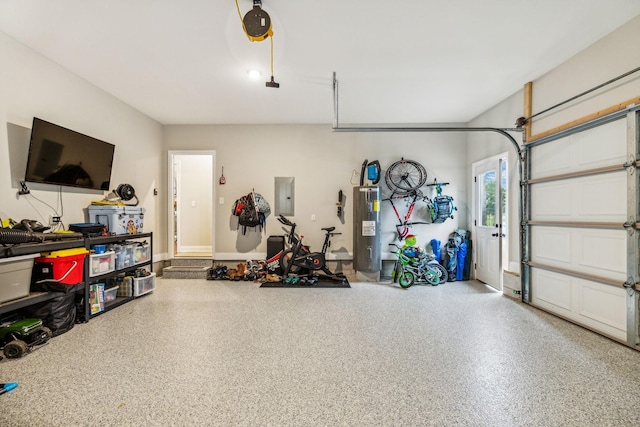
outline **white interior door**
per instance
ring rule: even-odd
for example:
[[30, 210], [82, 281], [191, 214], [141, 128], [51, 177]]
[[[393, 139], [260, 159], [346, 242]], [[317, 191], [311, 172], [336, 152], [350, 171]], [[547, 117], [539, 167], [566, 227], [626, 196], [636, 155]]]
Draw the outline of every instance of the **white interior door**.
[[502, 242], [504, 237], [502, 219], [503, 207], [505, 203], [506, 189], [503, 189], [503, 169], [501, 165], [501, 156], [497, 156], [473, 164], [474, 186], [474, 214], [475, 236], [475, 278], [493, 287], [498, 290], [502, 290]]

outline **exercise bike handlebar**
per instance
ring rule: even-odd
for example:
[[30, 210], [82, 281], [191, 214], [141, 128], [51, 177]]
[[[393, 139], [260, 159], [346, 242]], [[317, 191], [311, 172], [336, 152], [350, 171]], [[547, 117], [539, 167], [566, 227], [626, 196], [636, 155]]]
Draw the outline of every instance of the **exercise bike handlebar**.
[[278, 219], [278, 221], [287, 226], [295, 226], [296, 224], [291, 222], [290, 220], [282, 215], [279, 215], [277, 219]]

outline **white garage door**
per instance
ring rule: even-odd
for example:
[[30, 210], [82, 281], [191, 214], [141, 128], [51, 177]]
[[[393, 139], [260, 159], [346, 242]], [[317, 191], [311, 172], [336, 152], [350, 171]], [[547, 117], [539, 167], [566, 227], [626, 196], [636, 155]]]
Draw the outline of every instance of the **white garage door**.
[[638, 281], [638, 233], [636, 226], [638, 211], [638, 170], [635, 162], [638, 155], [638, 120], [636, 111], [625, 111], [525, 145], [525, 248], [523, 256], [526, 271], [524, 281], [525, 301], [603, 334], [632, 346], [638, 345], [638, 300], [635, 285]]

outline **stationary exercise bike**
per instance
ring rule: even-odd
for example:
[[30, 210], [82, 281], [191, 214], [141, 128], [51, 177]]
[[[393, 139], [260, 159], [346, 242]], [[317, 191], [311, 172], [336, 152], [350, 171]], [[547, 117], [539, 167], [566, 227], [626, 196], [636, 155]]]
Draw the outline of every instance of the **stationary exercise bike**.
[[[283, 277], [286, 278], [291, 274], [308, 274], [307, 271], [321, 271], [333, 279], [341, 280], [345, 277], [340, 274], [335, 274], [329, 270], [326, 264], [326, 252], [330, 245], [330, 238], [341, 233], [334, 233], [335, 227], [322, 228], [325, 233], [325, 237], [321, 252], [311, 252], [308, 246], [305, 246], [302, 241], [303, 236], [295, 240], [293, 246], [283, 252], [279, 260], [283, 273]], [[289, 226], [295, 229], [296, 224], [289, 221]]]

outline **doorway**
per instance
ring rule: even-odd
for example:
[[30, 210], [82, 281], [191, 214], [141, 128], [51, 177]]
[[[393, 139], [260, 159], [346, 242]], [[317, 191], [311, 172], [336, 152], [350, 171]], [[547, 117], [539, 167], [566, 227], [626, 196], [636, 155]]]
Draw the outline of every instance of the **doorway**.
[[508, 265], [508, 240], [506, 234], [508, 228], [508, 195], [507, 182], [508, 170], [507, 153], [503, 153], [472, 164], [473, 178], [473, 219], [475, 239], [475, 278], [502, 292], [503, 266]]
[[215, 223], [214, 210], [215, 188], [214, 182], [216, 157], [214, 151], [169, 151], [168, 156], [169, 193], [168, 197], [169, 203], [169, 250], [171, 258], [180, 257], [212, 258], [215, 251]]

